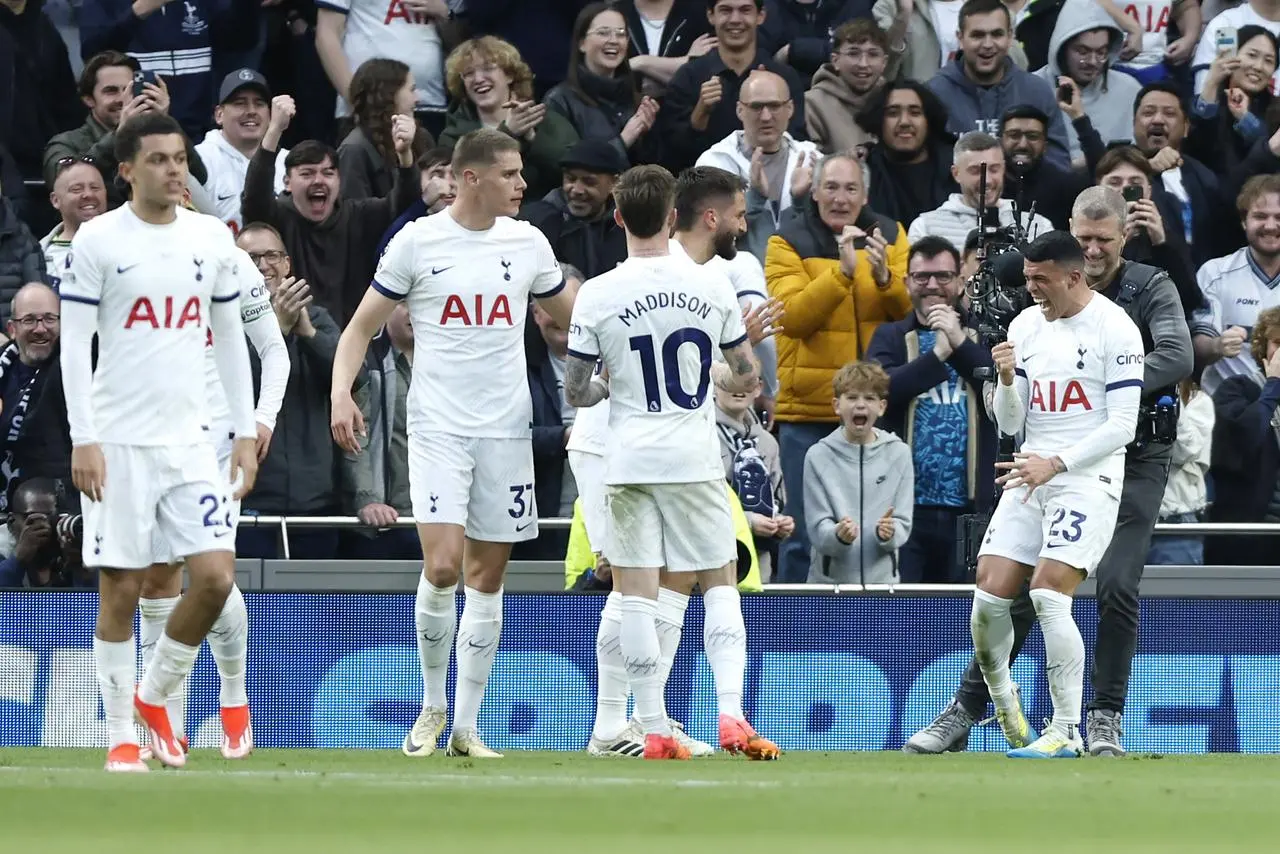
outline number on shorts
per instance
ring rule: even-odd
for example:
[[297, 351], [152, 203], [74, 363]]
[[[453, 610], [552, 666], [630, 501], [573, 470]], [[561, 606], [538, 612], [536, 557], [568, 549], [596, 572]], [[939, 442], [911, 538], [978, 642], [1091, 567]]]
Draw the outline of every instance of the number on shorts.
[[231, 529], [232, 525], [230, 510], [226, 510], [223, 520], [213, 518], [220, 508], [226, 508], [227, 500], [211, 494], [205, 494], [199, 499], [199, 503], [205, 510], [203, 521], [204, 527], [215, 527], [224, 526]]
[[[1049, 531], [1049, 538], [1059, 537], [1064, 541], [1072, 543], [1077, 542], [1081, 539], [1082, 533], [1081, 524], [1087, 520], [1087, 515], [1074, 511], [1068, 511], [1059, 507], [1052, 520]], [[1068, 514], [1072, 517], [1069, 523], [1061, 527]]]
[[508, 488], [513, 495], [513, 506], [508, 511], [510, 517], [517, 520], [533, 513], [535, 504], [533, 500], [534, 488], [533, 484], [517, 484]]
[[[696, 410], [705, 398], [710, 382], [709, 372], [712, 359], [712, 343], [710, 337], [702, 330], [691, 326], [673, 331], [663, 342], [661, 350], [662, 371], [667, 399], [677, 407], [688, 410]], [[652, 335], [634, 336], [629, 339], [630, 348], [638, 353], [641, 363], [647, 408], [651, 413], [663, 410], [658, 381], [659, 370]], [[698, 386], [692, 396], [683, 387], [678, 357], [680, 348], [685, 344], [692, 344], [697, 348], [700, 362]]]

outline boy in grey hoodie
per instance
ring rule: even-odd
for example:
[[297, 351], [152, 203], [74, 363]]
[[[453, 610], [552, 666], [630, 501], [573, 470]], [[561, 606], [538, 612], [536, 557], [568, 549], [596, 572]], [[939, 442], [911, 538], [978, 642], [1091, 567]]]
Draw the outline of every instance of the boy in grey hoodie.
[[845, 365], [833, 379], [833, 407], [842, 425], [807, 451], [804, 467], [804, 496], [811, 549], [810, 583], [839, 583], [888, 584], [897, 579], [896, 552], [910, 537], [914, 499], [914, 471], [910, 449], [896, 435], [875, 429], [874, 424], [885, 413], [890, 377], [877, 363], [859, 361]]

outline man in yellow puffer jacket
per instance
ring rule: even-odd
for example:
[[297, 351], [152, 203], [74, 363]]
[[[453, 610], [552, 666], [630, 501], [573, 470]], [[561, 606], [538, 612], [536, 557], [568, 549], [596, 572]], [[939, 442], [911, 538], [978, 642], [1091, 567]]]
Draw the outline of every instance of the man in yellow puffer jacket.
[[901, 319], [912, 310], [905, 279], [909, 246], [905, 227], [865, 207], [866, 196], [861, 165], [853, 155], [832, 155], [821, 162], [813, 178], [812, 199], [792, 207], [768, 245], [765, 268], [769, 295], [781, 301], [785, 314], [777, 339], [779, 387], [776, 412], [784, 484], [789, 497], [788, 512], [796, 520], [795, 534], [781, 547], [775, 581], [801, 583], [808, 577], [809, 557], [803, 509], [803, 465], [808, 448], [830, 433], [837, 421], [833, 409], [832, 379], [841, 366], [862, 357], [876, 328], [883, 322]]

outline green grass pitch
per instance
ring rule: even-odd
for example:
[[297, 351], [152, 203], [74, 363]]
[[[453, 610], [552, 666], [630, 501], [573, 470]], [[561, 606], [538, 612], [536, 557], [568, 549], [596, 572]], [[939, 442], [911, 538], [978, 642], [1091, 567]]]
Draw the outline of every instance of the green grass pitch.
[[212, 751], [195, 751], [185, 770], [111, 776], [102, 771], [102, 750], [0, 749], [0, 850], [28, 854], [139, 854], [154, 851], [188, 854], [391, 852], [659, 854], [870, 852], [1029, 852], [1215, 853], [1277, 850], [1276, 812], [1280, 803], [1280, 760], [1264, 756], [1139, 757], [1032, 762], [976, 753], [917, 758], [894, 753], [786, 754], [776, 763], [752, 763], [724, 756], [684, 763], [591, 758], [581, 753], [514, 753], [499, 761], [405, 758], [396, 752], [262, 750], [246, 761], [227, 762]]

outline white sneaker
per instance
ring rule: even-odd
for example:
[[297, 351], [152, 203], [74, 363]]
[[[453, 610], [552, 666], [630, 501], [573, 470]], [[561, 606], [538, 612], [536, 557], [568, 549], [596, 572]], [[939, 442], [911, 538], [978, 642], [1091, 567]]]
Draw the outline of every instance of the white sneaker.
[[615, 756], [633, 758], [643, 758], [645, 746], [645, 735], [636, 721], [632, 718], [620, 733], [610, 739], [601, 739], [592, 734], [587, 747], [587, 753], [592, 756], [599, 757], [611, 757]]
[[445, 755], [453, 757], [465, 757], [483, 759], [502, 759], [504, 755], [487, 747], [481, 739], [476, 731], [472, 730], [451, 732]]
[[439, 738], [446, 725], [446, 710], [437, 708], [424, 708], [402, 743], [402, 752], [408, 757], [424, 757], [432, 755], [436, 751]]
[[689, 750], [691, 757], [695, 758], [711, 756], [716, 752], [711, 745], [693, 738], [686, 733], [683, 724], [673, 718], [668, 718], [669, 724], [678, 743]]

